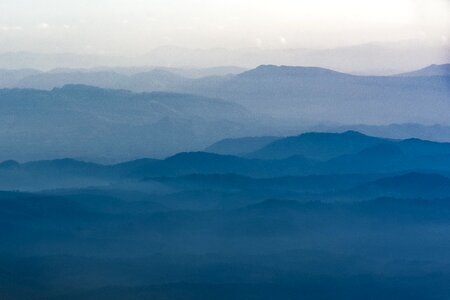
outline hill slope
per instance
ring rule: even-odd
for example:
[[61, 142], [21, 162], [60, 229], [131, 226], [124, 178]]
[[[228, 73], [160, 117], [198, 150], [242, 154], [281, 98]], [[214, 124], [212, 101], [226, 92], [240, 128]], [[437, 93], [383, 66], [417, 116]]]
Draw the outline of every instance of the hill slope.
[[266, 159], [280, 159], [289, 157], [295, 155], [302, 155], [313, 159], [326, 160], [339, 156], [358, 152], [368, 147], [385, 141], [384, 139], [371, 137], [352, 131], [348, 131], [340, 134], [332, 133], [307, 133], [292, 137], [283, 138], [279, 139], [256, 151], [247, 155], [248, 157]]
[[79, 85], [71, 85], [47, 91], [24, 89], [12, 89], [0, 90], [0, 121], [2, 145], [0, 147], [0, 159], [33, 160], [46, 158], [87, 157], [91, 158], [108, 157], [117, 159], [154, 156], [164, 156], [184, 150], [200, 149], [217, 140], [245, 129], [243, 125], [249, 116], [248, 112], [239, 105], [216, 99], [192, 95], [160, 92], [137, 94], [122, 90], [111, 90]]
[[283, 120], [284, 124], [288, 121], [305, 122], [335, 122], [347, 124], [379, 124], [423, 122], [448, 124], [447, 114], [450, 109], [450, 104], [448, 100], [448, 93], [449, 77], [435, 76], [421, 77], [379, 76], [355, 76], [320, 68], [280, 66], [261, 66], [255, 69], [233, 76], [219, 80], [203, 79], [195, 81], [188, 91], [210, 96], [218, 97], [244, 105], [252, 111], [268, 115]]
[[265, 137], [249, 137], [229, 139], [225, 139], [215, 143], [204, 150], [204, 151], [218, 154], [231, 155], [242, 155], [250, 153], [256, 151], [280, 138], [274, 137], [267, 136]]

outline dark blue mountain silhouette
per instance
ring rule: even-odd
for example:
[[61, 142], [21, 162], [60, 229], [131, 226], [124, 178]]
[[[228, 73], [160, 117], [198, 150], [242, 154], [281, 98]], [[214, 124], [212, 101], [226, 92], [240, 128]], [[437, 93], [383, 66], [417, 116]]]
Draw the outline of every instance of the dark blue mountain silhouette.
[[247, 157], [266, 159], [277, 159], [286, 158], [295, 155], [302, 155], [314, 159], [324, 160], [343, 155], [356, 153], [366, 148], [387, 140], [383, 139], [367, 136], [354, 131], [348, 131], [344, 133], [307, 133], [293, 137], [281, 138], [254, 152], [247, 155]]

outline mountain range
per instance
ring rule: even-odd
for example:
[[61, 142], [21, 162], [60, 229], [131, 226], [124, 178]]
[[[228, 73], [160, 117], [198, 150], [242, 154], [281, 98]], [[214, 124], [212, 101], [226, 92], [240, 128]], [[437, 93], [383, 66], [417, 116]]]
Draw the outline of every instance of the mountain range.
[[31, 68], [45, 70], [60, 68], [87, 68], [135, 66], [151, 66], [177, 68], [209, 68], [219, 66], [235, 66], [247, 68], [253, 68], [262, 64], [291, 65], [311, 65], [338, 70], [355, 74], [390, 75], [405, 72], [435, 63], [437, 64], [448, 63], [448, 45], [428, 45], [420, 41], [411, 40], [393, 43], [374, 43], [328, 49], [284, 48], [276, 49], [253, 48], [235, 49], [216, 48], [210, 49], [194, 49], [171, 46], [165, 46], [153, 49], [141, 55], [127, 56], [119, 56], [94, 54], [18, 52], [0, 53], [0, 68], [11, 69], [27, 69]]
[[[261, 144], [259, 149], [249, 153], [243, 153], [239, 156], [222, 153], [218, 154], [203, 152], [182, 152], [164, 159], [141, 159], [110, 165], [95, 164], [69, 159], [30, 162], [21, 164], [13, 161], [6, 161], [0, 165], [0, 173], [4, 189], [20, 189], [20, 187], [29, 186], [34, 190], [40, 186], [40, 182], [60, 182], [61, 186], [79, 186], [93, 184], [107, 184], [122, 178], [139, 179], [185, 176], [193, 174], [232, 174], [262, 178], [270, 178], [284, 176], [326, 175], [341, 174], [381, 174], [386, 173], [395, 174], [414, 171], [421, 172], [432, 172], [446, 176], [450, 173], [450, 143], [439, 143], [415, 139], [403, 140], [392, 140], [368, 136], [355, 132], [346, 132], [341, 134], [327, 133], [308, 133], [293, 137], [280, 138], [265, 145]], [[227, 147], [229, 153], [238, 153], [242, 148]]]
[[[357, 76], [315, 67], [300, 67], [266, 65], [238, 74], [208, 76], [199, 78], [185, 77], [169, 70], [155, 69], [140, 73], [126, 74], [109, 70], [93, 71], [63, 71], [40, 73], [33, 73], [28, 76], [23, 76], [25, 71], [16, 71], [14, 76], [10, 75], [13, 71], [6, 72], [3, 86], [22, 88], [50, 89], [70, 84], [81, 84], [110, 89], [123, 89], [139, 92], [161, 91], [187, 93], [222, 99], [243, 105], [250, 111], [264, 115], [285, 124], [316, 123], [326, 119], [329, 123], [352, 124], [362, 124], [419, 123], [428, 124], [439, 123], [448, 125], [445, 111], [449, 110], [447, 98], [450, 77], [443, 71], [436, 76]], [[445, 70], [445, 65], [428, 67], [434, 70]], [[436, 74], [421, 70], [416, 74]], [[372, 112], [380, 111], [381, 107], [386, 108], [382, 114]], [[11, 84], [12, 78], [21, 78]], [[350, 114], [350, 110], [359, 112]], [[426, 104], [422, 99], [427, 99]]]
[[[429, 74], [425, 76], [357, 76], [315, 67], [297, 67], [266, 65], [237, 74], [218, 75], [202, 77], [188, 76], [182, 72], [169, 69], [151, 69], [143, 72], [121, 69], [83, 70], [59, 70], [44, 73], [30, 70], [3, 71], [3, 86], [49, 90], [69, 84], [89, 85], [107, 89], [121, 89], [130, 90], [138, 93], [158, 91], [195, 94], [211, 98], [217, 98], [242, 105], [250, 112], [264, 119], [264, 123], [281, 130], [277, 132], [287, 132], [288, 128], [306, 129], [325, 122], [333, 124], [333, 129], [344, 124], [350, 126], [360, 124], [381, 126], [389, 124], [405, 124], [416, 123], [428, 125], [438, 124], [448, 126], [446, 113], [449, 109], [448, 95], [449, 79], [445, 72], [446, 65], [432, 66], [424, 70], [443, 70], [435, 77], [435, 72], [417, 71], [417, 74]], [[220, 73], [227, 70], [233, 72], [230, 68], [215, 70]], [[215, 74], [213, 70], [204, 74]], [[386, 135], [391, 130], [384, 130]]]
[[[450, 144], [414, 139], [391, 139], [369, 136], [353, 131], [343, 133], [311, 132], [295, 136], [227, 139], [205, 148], [220, 153], [198, 152], [182, 152], [163, 159], [144, 158], [112, 164], [102, 164], [67, 158], [24, 162], [8, 160], [0, 163], [0, 294], [13, 299], [205, 299], [254, 298], [259, 299], [298, 299], [298, 294], [313, 299], [375, 298], [380, 299], [447, 299], [450, 291], [446, 284], [450, 278], [448, 245], [450, 212]], [[213, 99], [166, 93], [139, 94], [81, 86], [69, 86], [62, 89], [39, 92], [40, 101], [30, 100], [29, 93], [35, 96], [36, 90], [2, 90], [17, 96], [10, 101], [21, 103], [24, 114], [32, 115], [46, 103], [56, 108], [70, 122], [68, 109], [92, 102], [96, 115], [115, 120], [104, 104], [118, 105], [127, 100], [120, 108], [125, 118], [133, 108], [149, 115], [147, 104], [152, 103], [151, 110], [156, 114], [176, 103], [180, 113], [198, 118], [206, 107], [223, 115], [230, 104]], [[230, 105], [240, 113], [239, 106]], [[197, 104], [202, 108], [190, 110]]]
[[[30, 160], [34, 158], [83, 157], [99, 158], [103, 156], [117, 159], [121, 157], [164, 156], [171, 152], [175, 153], [185, 149], [195, 149], [202, 145], [205, 146], [224, 136], [243, 132], [243, 124], [249, 124], [250, 113], [240, 105], [217, 99], [178, 93], [156, 92], [139, 94], [121, 90], [109, 90], [79, 85], [68, 85], [62, 88], [56, 88], [50, 91], [26, 89], [8, 89], [0, 90], [1, 125], [2, 129], [0, 135], [3, 141], [0, 152], [3, 158], [8, 159]], [[250, 132], [252, 126], [246, 126]]]
[[[1, 90], [2, 123], [3, 129], [0, 135], [7, 141], [2, 148], [3, 159], [30, 160], [48, 158], [76, 157], [94, 159], [124, 160], [146, 156], [163, 157], [185, 150], [200, 150], [209, 144], [227, 138], [268, 135], [280, 136], [315, 130], [332, 132], [351, 130], [357, 130], [368, 134], [401, 139], [414, 137], [439, 141], [450, 141], [450, 133], [447, 113], [450, 109], [448, 98], [449, 76], [410, 76], [357, 76], [315, 67], [296, 67], [265, 65], [242, 73], [199, 77], [171, 69], [139, 69], [125, 68], [88, 70], [72, 70], [62, 69], [49, 72], [40, 72], [32, 70], [2, 71], [1, 82], [18, 88]], [[238, 71], [230, 68], [204, 70], [208, 74]], [[117, 141], [114, 151], [104, 151], [111, 140]], [[25, 155], [26, 148], [35, 147], [32, 155]], [[135, 144], [133, 152], [126, 150], [129, 143]], [[245, 142], [245, 147], [250, 147], [255, 140]], [[242, 148], [237, 154], [251, 151]], [[70, 140], [64, 138], [69, 134], [73, 135]], [[444, 65], [431, 67], [445, 69]], [[107, 98], [116, 99], [108, 102]]]
[[331, 122], [345, 124], [362, 124], [417, 123], [432, 124], [436, 123], [447, 124], [446, 112], [449, 111], [448, 96], [449, 76], [413, 77], [402, 77], [396, 76], [386, 77], [356, 76], [319, 68], [313, 68], [282, 66], [262, 66], [229, 78], [207, 78], [199, 81], [197, 86], [192, 86], [190, 92], [217, 97], [243, 105], [254, 112], [267, 115], [285, 122], [318, 122], [323, 119]]

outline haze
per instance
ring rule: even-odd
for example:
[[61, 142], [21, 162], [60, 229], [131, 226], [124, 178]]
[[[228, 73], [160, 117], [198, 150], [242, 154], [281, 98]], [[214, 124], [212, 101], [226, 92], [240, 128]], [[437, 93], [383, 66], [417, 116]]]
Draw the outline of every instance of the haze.
[[225, 48], [230, 49], [253, 48], [271, 49], [312, 48], [331, 48], [378, 42], [385, 43], [412, 40], [424, 45], [435, 47], [449, 47], [449, 2], [444, 0], [389, 0], [371, 1], [349, 0], [341, 1], [323, 0], [315, 1], [281, 0], [213, 1], [185, 0], [130, 0], [69, 1], [65, 0], [2, 0], [0, 4], [0, 52], [15, 52], [20, 51], [50, 53], [104, 54], [126, 56], [144, 54], [155, 48], [167, 45], [191, 48]]

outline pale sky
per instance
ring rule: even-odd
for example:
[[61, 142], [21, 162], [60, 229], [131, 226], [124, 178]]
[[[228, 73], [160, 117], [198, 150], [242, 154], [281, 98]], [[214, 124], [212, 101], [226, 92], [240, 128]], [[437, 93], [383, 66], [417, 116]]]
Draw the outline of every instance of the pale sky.
[[142, 54], [160, 46], [170, 45], [193, 48], [227, 48], [232, 49], [253, 47], [270, 48], [330, 48], [375, 42], [415, 40], [438, 45], [448, 45], [450, 37], [450, 0], [243, 0], [53, 0], [0, 0], [0, 52], [17, 51], [89, 53], [123, 55]]

